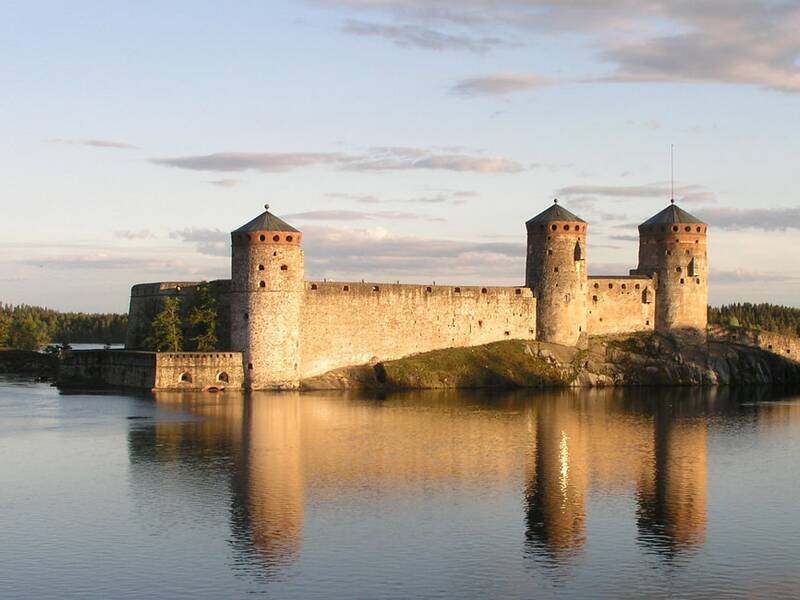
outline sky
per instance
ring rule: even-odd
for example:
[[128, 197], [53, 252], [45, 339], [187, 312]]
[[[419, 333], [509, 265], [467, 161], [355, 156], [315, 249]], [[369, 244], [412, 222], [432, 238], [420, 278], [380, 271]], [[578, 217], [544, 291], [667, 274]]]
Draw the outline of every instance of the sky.
[[674, 144], [674, 197], [681, 207], [709, 223], [710, 303], [768, 302], [800, 306], [800, 196], [800, 1], [791, 0], [376, 0], [54, 2], [4, 0], [0, 14], [0, 302], [42, 305], [64, 310], [125, 312], [133, 283], [229, 278], [230, 232], [263, 211], [263, 204], [303, 232], [307, 278], [453, 284], [518, 285], [524, 281], [525, 221], [548, 207], [554, 199], [589, 223], [587, 257], [592, 275], [625, 274], [637, 264], [637, 225], [669, 204], [672, 148]]

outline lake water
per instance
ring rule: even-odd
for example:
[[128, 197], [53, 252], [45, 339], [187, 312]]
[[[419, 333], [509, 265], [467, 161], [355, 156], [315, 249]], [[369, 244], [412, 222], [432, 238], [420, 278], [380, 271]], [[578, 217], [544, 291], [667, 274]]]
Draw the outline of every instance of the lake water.
[[0, 381], [0, 591], [2, 598], [230, 598], [263, 595], [273, 598], [517, 597], [522, 598], [771, 598], [800, 597], [800, 396], [757, 388], [741, 390], [659, 389], [496, 393], [428, 392], [375, 397], [321, 393], [193, 394], [61, 393], [45, 384], [7, 379]]

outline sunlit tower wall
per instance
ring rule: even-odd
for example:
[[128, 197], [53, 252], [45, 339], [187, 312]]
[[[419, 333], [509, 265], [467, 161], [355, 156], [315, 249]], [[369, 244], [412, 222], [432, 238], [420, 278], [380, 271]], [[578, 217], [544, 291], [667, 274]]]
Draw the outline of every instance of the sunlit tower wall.
[[570, 346], [585, 346], [587, 339], [587, 283], [586, 250], [587, 223], [554, 202], [552, 206], [527, 222], [526, 286], [531, 289], [536, 299], [536, 334], [538, 340]]
[[232, 349], [243, 353], [245, 386], [250, 389], [291, 389], [299, 386], [299, 364], [300, 314], [303, 297], [304, 263], [300, 232], [267, 211], [232, 233], [231, 332]]
[[639, 267], [632, 273], [649, 276], [656, 273], [658, 284], [656, 296], [655, 328], [658, 332], [685, 337], [700, 341], [706, 339], [708, 291], [707, 225], [692, 215], [672, 204], [639, 226]]

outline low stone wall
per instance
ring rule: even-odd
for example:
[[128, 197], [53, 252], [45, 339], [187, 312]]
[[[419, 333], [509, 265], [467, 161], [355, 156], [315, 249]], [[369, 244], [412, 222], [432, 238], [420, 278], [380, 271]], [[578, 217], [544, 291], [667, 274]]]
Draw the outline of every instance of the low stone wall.
[[588, 314], [587, 327], [590, 335], [609, 335], [654, 330], [656, 299], [654, 282], [650, 277], [630, 276], [589, 276], [588, 281], [588, 296], [587, 300]]
[[111, 350], [85, 350], [65, 352], [59, 369], [57, 382], [61, 386], [114, 386], [150, 389], [154, 387], [156, 367], [155, 353]]
[[57, 369], [57, 359], [51, 355], [33, 351], [0, 348], [0, 373], [7, 374], [19, 374], [36, 375], [42, 377], [49, 377], [54, 375]]
[[59, 367], [58, 384], [65, 387], [84, 386], [103, 386], [169, 390], [206, 390], [210, 388], [225, 389], [242, 389], [244, 378], [241, 353], [226, 352], [200, 353], [158, 353], [116, 350], [87, 350], [66, 352]]
[[211, 388], [226, 389], [242, 389], [244, 380], [243, 363], [242, 353], [237, 352], [188, 352], [184, 353], [156, 353], [156, 368], [153, 388], [160, 390], [203, 390]]
[[725, 342], [735, 344], [757, 348], [780, 356], [790, 361], [800, 362], [800, 337], [788, 336], [761, 330], [756, 330], [739, 327], [712, 325], [708, 329], [708, 335], [709, 341]]

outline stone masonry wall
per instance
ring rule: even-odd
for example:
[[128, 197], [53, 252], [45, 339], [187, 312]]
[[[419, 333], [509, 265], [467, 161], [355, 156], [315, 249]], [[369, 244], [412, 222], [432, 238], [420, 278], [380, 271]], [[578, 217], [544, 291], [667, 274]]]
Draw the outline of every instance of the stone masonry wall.
[[640, 331], [653, 331], [655, 324], [655, 310], [656, 302], [654, 280], [644, 277], [616, 277], [590, 276], [588, 280], [588, 330], [590, 335], [602, 335], [626, 333]]
[[387, 360], [440, 348], [478, 345], [505, 339], [534, 339], [536, 330], [536, 301], [528, 288], [494, 288], [387, 284], [383, 283], [309, 282], [305, 282], [305, 296], [301, 311], [300, 378], [318, 375], [338, 367], [367, 363], [372, 360]]
[[242, 354], [238, 352], [184, 352], [180, 353], [156, 353], [155, 381], [152, 387], [156, 389], [164, 389], [203, 390], [211, 387], [231, 389], [242, 389], [244, 380], [243, 361]]
[[156, 362], [154, 353], [110, 350], [67, 351], [59, 367], [58, 380], [59, 385], [85, 385], [94, 386], [98, 385], [128, 387], [150, 389], [154, 387], [155, 379], [155, 366]]
[[58, 385], [73, 386], [105, 386], [147, 389], [204, 390], [211, 387], [235, 389], [242, 389], [244, 379], [242, 354], [234, 352], [184, 353], [161, 353], [115, 350], [88, 350], [67, 352], [59, 368]]
[[708, 328], [708, 337], [710, 341], [725, 342], [758, 348], [796, 362], [800, 362], [800, 337], [788, 336], [766, 331], [749, 329], [740, 327], [713, 325]]

